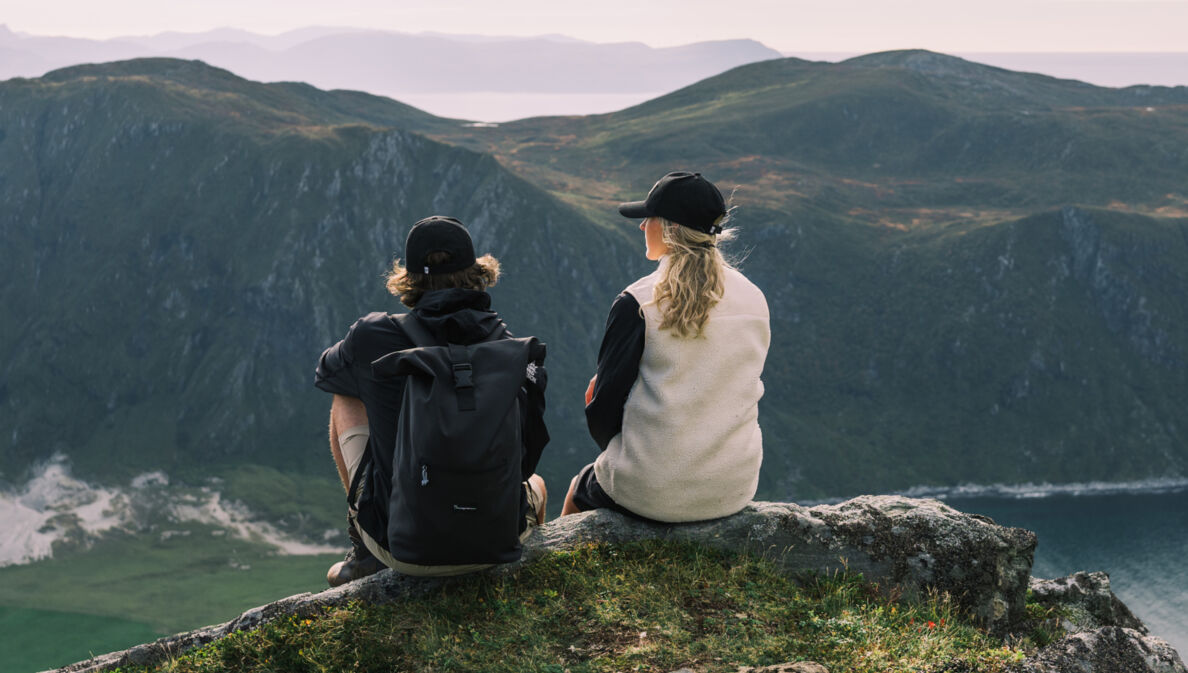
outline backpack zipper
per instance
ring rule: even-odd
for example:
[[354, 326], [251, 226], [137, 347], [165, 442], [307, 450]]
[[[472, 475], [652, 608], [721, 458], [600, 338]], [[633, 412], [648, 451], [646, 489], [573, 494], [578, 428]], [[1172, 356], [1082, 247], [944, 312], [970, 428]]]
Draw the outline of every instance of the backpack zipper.
[[423, 464], [421, 471], [421, 486], [423, 487], [428, 485], [429, 481], [428, 466]]

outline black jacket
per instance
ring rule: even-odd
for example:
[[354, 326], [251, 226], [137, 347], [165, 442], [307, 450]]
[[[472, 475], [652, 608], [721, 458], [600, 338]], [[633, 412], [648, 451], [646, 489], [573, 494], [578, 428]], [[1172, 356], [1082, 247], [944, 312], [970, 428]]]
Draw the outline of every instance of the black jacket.
[[643, 353], [646, 327], [638, 302], [630, 293], [624, 292], [617, 296], [610, 310], [598, 356], [596, 373], [597, 379], [592, 400], [585, 408], [588, 430], [600, 450], [605, 450], [610, 441], [622, 431], [624, 409], [628, 396], [638, 377], [641, 358]]
[[[316, 368], [315, 386], [327, 392], [360, 398], [366, 407], [370, 432], [368, 447], [373, 466], [363, 485], [363, 493], [358, 503], [359, 511], [358, 522], [377, 543], [386, 544], [387, 495], [392, 481], [392, 454], [404, 386], [404, 377], [383, 378], [373, 375], [371, 363], [384, 355], [416, 346], [388, 313], [375, 312], [362, 317], [353, 324], [344, 338], [323, 353]], [[485, 292], [461, 289], [426, 292], [412, 312], [442, 343], [472, 344], [486, 339], [504, 324], [496, 312], [490, 311], [490, 296]], [[543, 449], [549, 439], [543, 416], [545, 408], [544, 391], [548, 381], [544, 367], [538, 367], [533, 382], [522, 391], [525, 413], [523, 430], [524, 446], [521, 471], [525, 480], [535, 472]], [[527, 514], [527, 499], [522, 497], [522, 512]]]

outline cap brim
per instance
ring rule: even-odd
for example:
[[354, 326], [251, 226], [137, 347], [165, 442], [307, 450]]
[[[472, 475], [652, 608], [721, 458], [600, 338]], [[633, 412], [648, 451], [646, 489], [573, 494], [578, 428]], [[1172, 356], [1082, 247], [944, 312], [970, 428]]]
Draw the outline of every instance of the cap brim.
[[621, 215], [630, 218], [646, 218], [652, 215], [646, 207], [646, 201], [640, 201], [620, 204], [618, 209]]

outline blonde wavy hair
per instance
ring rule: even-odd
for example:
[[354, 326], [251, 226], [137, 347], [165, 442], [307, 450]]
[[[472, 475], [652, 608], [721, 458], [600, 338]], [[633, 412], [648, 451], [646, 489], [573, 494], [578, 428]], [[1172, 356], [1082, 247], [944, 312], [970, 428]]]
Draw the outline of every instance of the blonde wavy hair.
[[[732, 241], [737, 235], [736, 229], [725, 229], [715, 236], [660, 218], [664, 243], [669, 247], [667, 264], [655, 288], [652, 303], [660, 308], [662, 319], [658, 329], [672, 329], [675, 337], [688, 338], [701, 337], [711, 310], [724, 296], [725, 270], [734, 268], [717, 246]], [[729, 212], [715, 222], [722, 227], [729, 221]]]
[[[501, 266], [497, 259], [487, 253], [476, 260], [475, 264], [465, 269], [449, 273], [439, 274], [426, 274], [411, 271], [405, 267], [400, 259], [395, 260], [391, 269], [386, 278], [386, 286], [389, 292], [400, 299], [403, 304], [413, 309], [426, 292], [444, 289], [459, 288], [483, 291], [495, 285], [500, 276]], [[427, 264], [432, 265], [447, 263], [452, 259], [448, 252], [434, 252], [427, 255]]]

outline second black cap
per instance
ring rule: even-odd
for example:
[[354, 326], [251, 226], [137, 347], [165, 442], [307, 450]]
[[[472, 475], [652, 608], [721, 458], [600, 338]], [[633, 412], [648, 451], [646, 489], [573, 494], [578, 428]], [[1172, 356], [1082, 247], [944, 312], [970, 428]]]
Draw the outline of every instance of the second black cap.
[[669, 173], [656, 182], [644, 201], [624, 203], [619, 206], [619, 212], [624, 216], [633, 218], [662, 217], [670, 221], [710, 234], [721, 234], [722, 228], [716, 223], [726, 212], [725, 201], [717, 187], [697, 173], [680, 171]]

